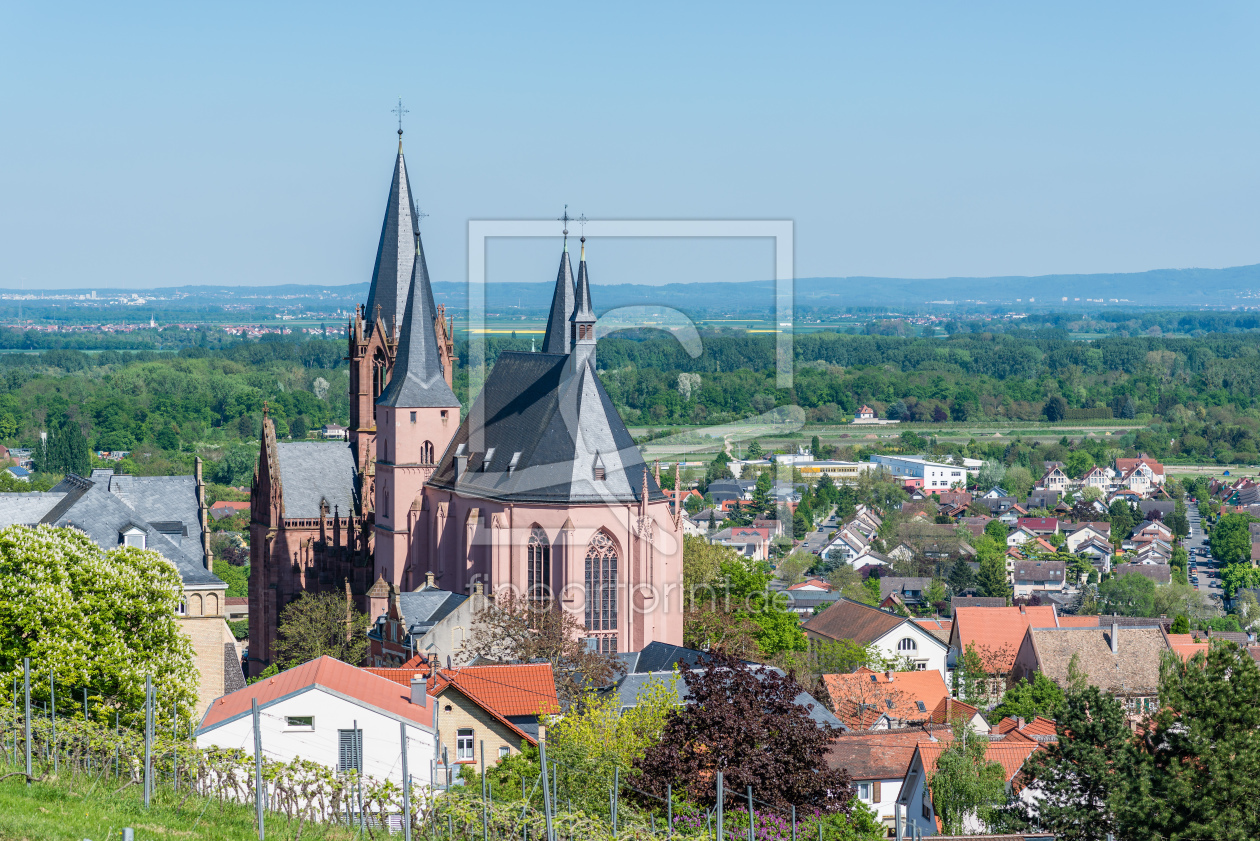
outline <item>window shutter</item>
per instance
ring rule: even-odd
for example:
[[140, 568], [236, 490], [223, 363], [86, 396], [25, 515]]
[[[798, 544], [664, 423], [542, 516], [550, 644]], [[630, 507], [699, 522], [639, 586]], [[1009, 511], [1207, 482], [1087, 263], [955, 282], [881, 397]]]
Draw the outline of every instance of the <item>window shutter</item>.
[[874, 781], [872, 789], [872, 802], [876, 804], [881, 802], [881, 781]]
[[362, 730], [339, 730], [339, 757], [338, 770], [343, 772], [353, 770], [362, 772]]

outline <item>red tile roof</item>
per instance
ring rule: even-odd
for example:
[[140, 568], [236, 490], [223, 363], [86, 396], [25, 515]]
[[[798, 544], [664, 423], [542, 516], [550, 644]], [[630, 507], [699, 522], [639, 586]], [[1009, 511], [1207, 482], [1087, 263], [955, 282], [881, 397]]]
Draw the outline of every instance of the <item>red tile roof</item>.
[[1017, 519], [1017, 525], [1035, 531], [1055, 531], [1059, 524], [1057, 518], [1031, 517], [1023, 517]]
[[1099, 627], [1098, 616], [1088, 615], [1079, 616], [1077, 615], [1061, 615], [1058, 617], [1059, 623], [1059, 627], [1072, 628], [1084, 628]]
[[248, 597], [225, 597], [225, 606], [239, 606], [243, 605], [247, 606], [249, 601]]
[[[1039, 748], [1037, 744], [1019, 742], [1015, 743], [1004, 741], [991, 741], [986, 744], [986, 760], [993, 762], [997, 762], [1003, 766], [1006, 782], [1013, 780], [1028, 757]], [[938, 760], [948, 746], [948, 743], [938, 742], [921, 743], [916, 748], [929, 776], [935, 771]]]
[[1030, 606], [1026, 607], [959, 607], [954, 610], [954, 626], [951, 641], [957, 639], [959, 651], [965, 651], [968, 645], [974, 645], [978, 653], [983, 657], [988, 653], [996, 660], [988, 666], [1003, 674], [1009, 672], [1028, 627], [1049, 628], [1058, 627], [1055, 609], [1050, 606]]
[[887, 672], [876, 672], [864, 667], [851, 674], [823, 674], [823, 681], [832, 702], [832, 709], [847, 725], [856, 729], [865, 729], [874, 725], [886, 713], [890, 718], [903, 721], [926, 721], [937, 702], [948, 695], [948, 690], [939, 671], [934, 669], [892, 673], [891, 681]]
[[410, 687], [413, 678], [419, 677], [428, 681], [430, 668], [426, 665], [419, 667], [384, 668], [380, 667], [368, 667], [364, 669], [373, 674], [395, 682], [404, 686]]
[[264, 707], [298, 691], [317, 686], [411, 721], [426, 728], [432, 728], [434, 707], [427, 699], [424, 706], [411, 703], [409, 688], [404, 690], [395, 682], [327, 656], [323, 656], [224, 696], [212, 703], [201, 724], [202, 731], [251, 711], [251, 700], [257, 699], [259, 706]]
[[918, 742], [931, 740], [929, 736], [920, 726], [915, 728], [843, 733], [834, 738], [826, 758], [829, 768], [846, 770], [854, 780], [864, 780], [904, 778]]
[[490, 710], [504, 716], [513, 716], [559, 714], [560, 710], [551, 663], [467, 667], [440, 671], [435, 681], [430, 679], [431, 693], [436, 695], [452, 684]]
[[932, 710], [931, 721], [935, 724], [951, 724], [954, 720], [961, 719], [968, 722], [978, 713], [978, 707], [967, 704], [951, 697], [947, 696], [942, 698]]

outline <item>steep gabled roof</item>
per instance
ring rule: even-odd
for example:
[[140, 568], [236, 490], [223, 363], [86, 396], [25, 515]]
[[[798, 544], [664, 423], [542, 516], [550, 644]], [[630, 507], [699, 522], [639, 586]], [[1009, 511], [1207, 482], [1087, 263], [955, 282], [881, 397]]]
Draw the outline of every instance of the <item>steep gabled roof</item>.
[[394, 170], [364, 317], [369, 331], [374, 330], [379, 306], [381, 319], [393, 340], [403, 325], [409, 285], [417, 252], [417, 239], [419, 235], [407, 170], [400, 142]]
[[1090, 628], [1031, 628], [1027, 631], [1035, 651], [1039, 670], [1061, 685], [1066, 685], [1069, 668], [1073, 655], [1077, 656], [1078, 667], [1086, 674], [1090, 684], [1113, 694], [1155, 695], [1158, 691], [1161, 654], [1171, 649], [1162, 629], [1157, 627], [1119, 627], [1115, 629], [1116, 653], [1112, 652], [1112, 625]]
[[829, 767], [846, 770], [854, 780], [900, 779], [905, 776], [917, 745], [921, 741], [929, 741], [929, 736], [920, 726], [901, 729], [844, 733], [833, 738], [826, 760]]
[[221, 697], [213, 702], [203, 717], [198, 734], [205, 733], [240, 717], [250, 715], [252, 699], [257, 699], [260, 710], [300, 692], [320, 688], [392, 717], [428, 729], [433, 729], [434, 707], [426, 700], [426, 705], [412, 704], [410, 691], [396, 682], [327, 656], [323, 656], [268, 678]]
[[542, 345], [542, 352], [550, 354], [567, 354], [571, 349], [571, 336], [570, 319], [574, 310], [574, 280], [566, 241], [558, 271], [551, 307]]
[[863, 645], [868, 644], [883, 636], [907, 620], [902, 616], [848, 599], [844, 598], [802, 624], [805, 630], [835, 640], [848, 639]]
[[[990, 762], [997, 762], [1003, 766], [1005, 779], [1008, 783], [1013, 780], [1029, 756], [1038, 749], [1040, 745], [1023, 742], [991, 741], [986, 743], [985, 759]], [[935, 772], [937, 764], [941, 756], [948, 747], [948, 742], [919, 742], [915, 748], [929, 778]]]
[[450, 670], [443, 669], [430, 679], [430, 694], [437, 695], [452, 684], [487, 709], [504, 717], [558, 714], [560, 710], [551, 663], [530, 663], [486, 666], [471, 666]]
[[352, 516], [356, 510], [359, 490], [354, 451], [350, 444], [343, 442], [274, 442], [274, 432], [267, 418], [265, 434], [269, 436], [267, 443], [274, 446], [280, 474], [271, 478], [281, 483], [284, 517], [317, 519], [320, 515], [322, 502], [326, 502], [330, 518], [336, 512], [343, 517]]
[[[606, 391], [589, 365], [568, 366], [571, 357], [554, 354], [505, 352], [499, 356], [478, 399], [461, 424], [429, 483], [465, 496], [501, 501], [553, 503], [624, 503], [637, 501], [642, 491], [643, 475], [647, 474], [650, 501], [666, 501]], [[465, 471], [456, 478], [457, 457], [468, 456]], [[603, 479], [596, 478], [596, 466], [602, 467]]]
[[1052, 606], [1029, 606], [1025, 607], [956, 607], [954, 611], [954, 623], [950, 645], [964, 652], [968, 645], [974, 645], [982, 657], [986, 652], [996, 660], [989, 665], [998, 673], [1009, 673], [1028, 627], [1056, 627], [1056, 613]]
[[424, 253], [417, 234], [416, 251], [408, 284], [405, 310], [394, 363], [387, 386], [375, 402], [380, 405], [402, 408], [458, 408], [460, 403], [446, 382], [435, 330], [437, 316]]
[[886, 715], [895, 720], [908, 721], [927, 721], [938, 703], [950, 693], [939, 671], [935, 669], [890, 673], [876, 672], [864, 667], [850, 674], [823, 674], [823, 681], [836, 715], [847, 725], [857, 730], [871, 727]]

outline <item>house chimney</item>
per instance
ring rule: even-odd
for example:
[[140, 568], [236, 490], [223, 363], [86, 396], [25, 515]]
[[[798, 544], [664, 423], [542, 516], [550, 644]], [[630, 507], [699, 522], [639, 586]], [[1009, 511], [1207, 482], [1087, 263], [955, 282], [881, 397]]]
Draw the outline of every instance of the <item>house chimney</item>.
[[1025, 725], [1025, 719], [1022, 717], [1016, 717], [1017, 729], [1022, 731]]
[[435, 580], [434, 573], [430, 571], [431, 572], [426, 572], [425, 577], [426, 581], [425, 586], [431, 588], [435, 587]]
[[887, 670], [885, 673], [887, 682], [892, 683], [894, 680], [895, 671], [891, 670]]
[[467, 468], [468, 458], [469, 458], [467, 454], [457, 454], [454, 459], [455, 479], [458, 480], [462, 478]]
[[1022, 604], [1018, 606], [1021, 614], [1026, 614], [1026, 606]]
[[426, 704], [426, 697], [427, 693], [426, 688], [427, 684], [425, 678], [421, 677], [417, 675], [412, 678], [410, 686], [411, 691], [410, 698], [412, 704], [423, 706]]
[[1118, 624], [1114, 623], [1111, 626], [1111, 634], [1110, 641], [1111, 651], [1113, 655], [1118, 655]]
[[481, 582], [478, 582], [473, 584], [472, 594], [476, 596], [483, 595], [483, 586]]

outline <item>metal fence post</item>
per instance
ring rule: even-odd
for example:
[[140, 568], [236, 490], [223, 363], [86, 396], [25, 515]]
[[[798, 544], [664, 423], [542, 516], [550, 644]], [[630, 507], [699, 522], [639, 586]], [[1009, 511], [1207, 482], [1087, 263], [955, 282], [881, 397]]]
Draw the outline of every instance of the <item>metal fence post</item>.
[[612, 804], [612, 827], [615, 836], [618, 829], [618, 814], [619, 778], [619, 767], [615, 767], [614, 772], [614, 782]]
[[401, 752], [401, 765], [403, 784], [404, 836], [405, 841], [411, 841], [411, 815], [410, 792], [410, 783], [408, 767], [406, 722], [400, 722]]
[[487, 801], [488, 795], [485, 756], [485, 750], [484, 739], [480, 741], [481, 762], [482, 806], [483, 837], [483, 841], [488, 841], [488, 806]]
[[791, 841], [797, 841], [797, 832], [796, 809], [795, 805], [791, 805]]
[[30, 681], [30, 658], [24, 658], [24, 684], [25, 706], [24, 724], [25, 750], [25, 770], [28, 789], [31, 784], [32, 769], [31, 718]]
[[173, 746], [173, 790], [178, 793], [178, 701], [173, 701], [173, 719], [172, 724]]
[[716, 804], [717, 816], [716, 820], [717, 826], [717, 841], [723, 841], [724, 837], [723, 812], [723, 774], [719, 771], [716, 775]]
[[553, 830], [552, 813], [552, 798], [551, 781], [549, 777], [549, 765], [546, 753], [545, 739], [540, 738], [538, 743], [540, 752], [540, 762], [542, 777], [541, 781], [543, 790], [544, 800], [543, 804], [545, 820], [546, 841], [555, 841]]
[[667, 837], [672, 837], [672, 783], [667, 783]]
[[255, 804], [258, 838], [264, 840], [264, 801], [262, 769], [262, 752], [260, 726], [260, 717], [256, 698], [251, 698], [251, 708], [254, 742], [255, 766]]
[[146, 809], [150, 806], [151, 794], [151, 759], [152, 737], [152, 711], [151, 707], [152, 695], [152, 676], [146, 676], [145, 691], [144, 724], [144, 753], [143, 786], [143, 801]]
[[56, 729], [55, 694], [55, 673], [50, 669], [50, 692], [51, 736], [51, 747], [53, 758], [54, 773], [58, 773], [58, 763]]
[[755, 841], [755, 819], [754, 802], [751, 784], [747, 789], [748, 807], [750, 824], [748, 837], [749, 841]]

